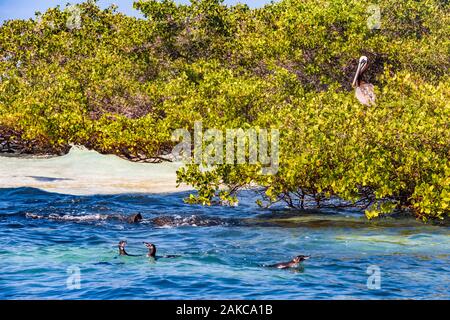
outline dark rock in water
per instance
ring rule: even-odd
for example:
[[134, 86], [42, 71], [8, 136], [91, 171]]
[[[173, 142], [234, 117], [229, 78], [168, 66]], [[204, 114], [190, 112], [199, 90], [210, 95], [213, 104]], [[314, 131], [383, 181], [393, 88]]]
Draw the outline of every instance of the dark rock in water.
[[141, 214], [139, 213], [135, 214], [134, 214], [129, 217], [128, 217], [127, 221], [129, 222], [127, 223], [137, 223], [141, 221], [142, 221], [143, 218]]
[[112, 220], [117, 220], [122, 222], [126, 222], [132, 224], [141, 222], [143, 219], [141, 213], [137, 213], [130, 216], [119, 214], [115, 214], [109, 215], [108, 214], [107, 219]]
[[100, 221], [109, 219], [108, 215], [95, 214], [89, 215], [79, 215], [81, 216], [73, 215], [62, 215], [56, 214], [42, 215], [31, 213], [26, 213], [25, 216], [26, 218], [35, 219], [45, 219], [58, 221], [77, 222], [83, 222]]
[[[203, 227], [239, 225], [246, 225], [246, 220], [230, 219], [223, 219], [215, 217], [202, 216], [198, 215], [184, 216], [175, 215], [177, 216], [161, 216], [151, 219], [150, 222], [157, 227], [175, 227], [188, 226]], [[123, 223], [135, 224], [143, 221], [143, 217], [141, 213], [131, 214], [133, 215], [113, 214], [89, 214], [81, 215], [57, 214], [53, 213], [48, 215], [43, 215], [32, 213], [26, 213], [25, 216], [30, 219], [44, 219], [56, 221], [75, 222], [86, 222], [109, 221], [117, 221]]]
[[58, 221], [79, 222], [90, 222], [110, 220], [115, 220], [123, 222], [131, 223], [136, 223], [141, 222], [143, 218], [140, 213], [134, 214], [130, 216], [115, 214], [108, 215], [104, 214], [76, 215], [69, 215], [49, 214], [48, 216], [44, 215], [40, 215], [32, 213], [26, 213], [25, 216], [31, 219], [45, 219]]
[[151, 219], [151, 222], [155, 225], [161, 227], [169, 227], [192, 226], [202, 226], [204, 227], [229, 225], [233, 221], [212, 217], [205, 217], [194, 215], [185, 217], [179, 216], [162, 216], [155, 218]]
[[36, 214], [31, 213], [27, 213], [25, 214], [26, 218], [35, 219], [40, 219], [44, 217], [42, 216], [40, 216]]

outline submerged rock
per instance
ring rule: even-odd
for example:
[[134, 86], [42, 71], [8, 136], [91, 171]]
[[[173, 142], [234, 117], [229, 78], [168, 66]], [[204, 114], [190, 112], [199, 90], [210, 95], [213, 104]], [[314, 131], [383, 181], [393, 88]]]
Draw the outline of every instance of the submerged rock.
[[161, 227], [169, 227], [192, 226], [205, 227], [214, 226], [220, 226], [229, 225], [233, 220], [226, 220], [218, 218], [212, 217], [204, 217], [196, 215], [192, 215], [184, 217], [180, 216], [162, 216], [151, 219], [151, 222], [155, 225]]
[[141, 213], [134, 214], [130, 216], [118, 214], [110, 214], [112, 215], [104, 214], [99, 214], [77, 215], [60, 215], [58, 214], [42, 215], [31, 213], [26, 213], [25, 216], [26, 218], [35, 219], [43, 219], [59, 221], [84, 222], [102, 221], [111, 220], [115, 220], [132, 224], [137, 223], [143, 220]]

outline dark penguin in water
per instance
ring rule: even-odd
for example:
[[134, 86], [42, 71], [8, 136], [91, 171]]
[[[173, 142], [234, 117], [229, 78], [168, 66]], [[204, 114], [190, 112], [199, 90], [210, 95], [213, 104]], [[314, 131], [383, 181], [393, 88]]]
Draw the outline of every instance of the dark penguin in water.
[[156, 246], [153, 244], [147, 242], [143, 242], [143, 243], [148, 249], [149, 250], [147, 254], [147, 257], [156, 258]]
[[[156, 260], [157, 259], [156, 254], [156, 247], [154, 244], [146, 242], [143, 242], [143, 243], [148, 249], [147, 257], [152, 258]], [[178, 255], [167, 255], [160, 257], [161, 258], [174, 258], [181, 257]]]
[[295, 257], [290, 261], [288, 262], [279, 263], [272, 265], [269, 266], [269, 267], [281, 269], [296, 268], [298, 267], [301, 262], [310, 258], [311, 257], [303, 255], [299, 255]]
[[119, 251], [119, 255], [122, 256], [140, 256], [142, 255], [137, 255], [129, 254], [126, 252], [125, 247], [127, 243], [128, 242], [121, 240], [123, 241], [120, 241], [118, 245]]

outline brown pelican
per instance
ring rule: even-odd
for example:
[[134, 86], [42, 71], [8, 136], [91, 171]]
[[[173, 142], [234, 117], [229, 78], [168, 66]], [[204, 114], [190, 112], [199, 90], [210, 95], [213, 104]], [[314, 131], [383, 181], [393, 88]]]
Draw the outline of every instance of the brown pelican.
[[362, 81], [361, 78], [363, 74], [368, 68], [368, 60], [366, 56], [361, 56], [359, 60], [358, 66], [352, 85], [355, 89], [355, 94], [360, 103], [364, 105], [368, 106], [375, 103], [375, 98], [374, 88], [372, 84]]

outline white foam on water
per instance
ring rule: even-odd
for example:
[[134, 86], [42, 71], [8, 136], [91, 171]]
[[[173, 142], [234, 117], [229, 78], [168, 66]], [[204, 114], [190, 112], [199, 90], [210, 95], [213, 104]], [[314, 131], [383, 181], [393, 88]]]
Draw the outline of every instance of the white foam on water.
[[114, 155], [102, 155], [95, 151], [88, 150], [82, 147], [73, 146], [68, 154], [59, 157], [47, 158], [0, 157], [0, 188], [32, 187], [51, 192], [78, 195], [107, 194], [134, 193], [165, 193], [185, 191], [191, 189], [185, 185], [176, 188], [176, 171], [184, 164], [164, 162], [159, 164], [141, 163], [136, 163], [125, 160]]

